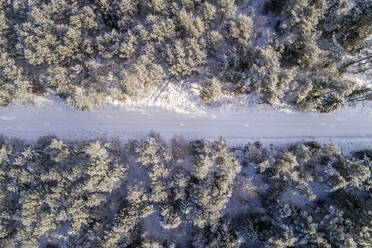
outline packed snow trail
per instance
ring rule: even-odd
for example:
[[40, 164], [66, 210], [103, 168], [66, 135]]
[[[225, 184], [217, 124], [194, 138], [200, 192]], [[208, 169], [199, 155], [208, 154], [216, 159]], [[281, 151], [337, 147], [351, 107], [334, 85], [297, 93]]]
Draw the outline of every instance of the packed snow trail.
[[123, 139], [142, 138], [152, 130], [156, 131], [162, 136], [167, 139], [177, 135], [181, 135], [189, 139], [198, 138], [217, 139], [221, 136], [231, 144], [242, 144], [252, 141], [260, 141], [264, 143], [282, 143], [309, 140], [314, 140], [325, 143], [333, 143], [352, 149], [372, 147], [372, 114], [371, 107], [355, 108], [350, 107], [328, 114], [293, 112], [289, 113], [268, 108], [263, 108], [240, 111], [211, 111], [204, 115], [198, 114], [194, 116], [152, 108], [133, 111], [126, 110], [120, 107], [110, 106], [102, 107], [89, 111], [82, 111], [73, 109], [62, 103], [56, 103], [49, 106], [38, 106], [30, 105], [1, 107], [0, 112], [0, 133], [10, 137], [15, 137], [33, 141], [45, 135], [55, 135], [60, 138], [69, 140], [88, 139], [103, 136]]

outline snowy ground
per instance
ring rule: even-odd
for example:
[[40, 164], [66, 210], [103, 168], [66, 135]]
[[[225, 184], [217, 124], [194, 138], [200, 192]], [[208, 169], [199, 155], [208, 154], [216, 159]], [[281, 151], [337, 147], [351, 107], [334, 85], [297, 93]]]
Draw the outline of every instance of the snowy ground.
[[[308, 113], [281, 110], [262, 105], [239, 106], [239, 103], [225, 103], [223, 108], [217, 108], [198, 106], [193, 99], [183, 99], [181, 95], [177, 96], [177, 92], [162, 89], [162, 94], [150, 97], [151, 101], [134, 104], [130, 102], [123, 106], [108, 105], [85, 112], [71, 108], [63, 102], [52, 100], [47, 100], [39, 106], [31, 105], [1, 107], [0, 112], [0, 133], [10, 137], [16, 137], [35, 142], [41, 136], [53, 134], [61, 138], [69, 140], [86, 139], [103, 136], [125, 140], [136, 138], [142, 138], [153, 129], [164, 137], [168, 139], [176, 135], [181, 135], [188, 139], [200, 138], [215, 139], [221, 137], [225, 138], [229, 144], [239, 145], [249, 142], [260, 141], [264, 144], [281, 144], [290, 142], [315, 140], [321, 143], [331, 143], [339, 145], [346, 152], [358, 149], [372, 148], [372, 104], [362, 104], [352, 107], [346, 107], [330, 114]], [[195, 104], [190, 106], [189, 102]]]

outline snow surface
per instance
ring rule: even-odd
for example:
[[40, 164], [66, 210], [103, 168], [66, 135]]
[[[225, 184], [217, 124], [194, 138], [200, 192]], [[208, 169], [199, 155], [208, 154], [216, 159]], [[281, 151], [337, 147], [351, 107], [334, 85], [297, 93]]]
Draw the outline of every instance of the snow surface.
[[265, 145], [276, 144], [283, 144], [302, 141], [317, 141], [321, 143], [334, 144], [340, 146], [345, 153], [354, 150], [372, 148], [372, 105], [364, 103], [354, 106], [350, 106], [328, 114], [322, 114], [314, 112], [302, 112], [285, 109], [275, 108], [264, 105], [253, 104], [245, 106], [236, 102], [229, 104], [225, 102], [222, 107], [208, 107], [200, 105], [195, 99], [187, 99], [181, 95], [177, 95], [177, 89], [173, 86], [162, 90], [159, 94], [139, 103], [129, 102], [125, 104], [110, 104], [87, 111], [73, 109], [63, 102], [53, 99], [46, 100], [38, 105], [24, 105], [20, 106], [12, 105], [0, 108], [0, 134], [34, 141], [45, 135], [55, 135], [60, 138], [70, 140], [90, 139], [98, 137], [118, 138], [125, 141], [129, 139], [145, 137], [152, 129], [166, 139], [170, 139], [175, 135], [181, 135], [188, 139], [195, 139], [199, 138], [214, 139], [222, 137], [231, 145], [240, 145], [252, 142], [259, 141]]

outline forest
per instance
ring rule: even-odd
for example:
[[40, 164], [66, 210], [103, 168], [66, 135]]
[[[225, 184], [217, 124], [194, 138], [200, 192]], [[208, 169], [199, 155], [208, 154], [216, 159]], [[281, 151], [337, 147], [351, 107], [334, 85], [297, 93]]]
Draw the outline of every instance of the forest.
[[35, 143], [0, 136], [0, 247], [46, 247], [51, 248], [74, 247], [142, 247], [146, 248], [219, 247], [330, 247], [372, 247], [372, 149], [345, 154], [336, 146], [307, 142], [284, 145], [263, 145], [258, 142], [239, 146], [228, 146], [224, 140], [189, 140], [176, 136], [168, 142], [155, 133], [151, 133], [145, 138], [124, 143], [117, 140], [99, 139], [70, 142], [51, 136], [42, 137]]
[[372, 180], [371, 105], [366, 101], [372, 101], [372, 0], [0, 0], [0, 248], [336, 248], [372, 248]]
[[[372, 99], [371, 78], [371, 68], [372, 3], [368, 0], [271, 0], [267, 1], [249, 0], [90, 0], [83, 1], [71, 0], [0, 0], [0, 105], [32, 103], [37, 97], [54, 94], [67, 101], [72, 107], [87, 110], [94, 106], [104, 104], [111, 98], [123, 103], [128, 99], [142, 99], [156, 88], [169, 82], [176, 84], [183, 82], [187, 84], [196, 83], [200, 86], [200, 96], [207, 104], [218, 102], [222, 95], [229, 94], [236, 96], [249, 95], [256, 96], [259, 102], [275, 106], [285, 104], [297, 109], [330, 112], [344, 105]], [[364, 78], [362, 83], [356, 78]]]

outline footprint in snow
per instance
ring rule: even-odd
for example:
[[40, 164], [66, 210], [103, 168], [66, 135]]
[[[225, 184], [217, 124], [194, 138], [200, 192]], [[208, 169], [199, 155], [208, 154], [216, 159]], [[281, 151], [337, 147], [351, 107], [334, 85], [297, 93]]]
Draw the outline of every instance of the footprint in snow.
[[14, 120], [17, 118], [14, 116], [2, 116], [1, 119], [7, 121]]
[[335, 128], [335, 125], [333, 124], [320, 123], [320, 124], [322, 127]]

